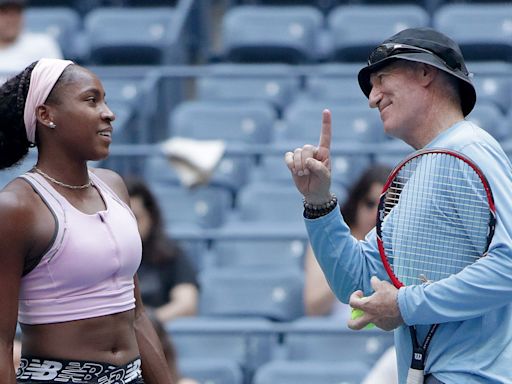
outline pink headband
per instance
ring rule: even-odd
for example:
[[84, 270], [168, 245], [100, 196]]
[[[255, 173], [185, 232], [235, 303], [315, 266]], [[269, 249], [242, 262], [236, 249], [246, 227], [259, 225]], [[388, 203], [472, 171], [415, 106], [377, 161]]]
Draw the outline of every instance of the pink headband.
[[68, 60], [41, 58], [33, 69], [31, 75], [29, 88], [25, 104], [24, 113], [24, 120], [28, 141], [34, 144], [35, 140], [36, 122], [36, 111], [37, 107], [43, 104], [59, 78], [67, 66], [74, 63]]

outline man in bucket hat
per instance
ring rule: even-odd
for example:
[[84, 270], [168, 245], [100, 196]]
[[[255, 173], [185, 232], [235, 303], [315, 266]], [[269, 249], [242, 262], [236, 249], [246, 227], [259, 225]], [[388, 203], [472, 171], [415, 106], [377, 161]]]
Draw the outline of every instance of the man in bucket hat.
[[362, 316], [348, 321], [348, 327], [358, 330], [372, 323], [385, 330], [394, 330], [399, 382], [405, 384], [411, 362], [412, 348], [409, 326], [414, 325], [421, 345], [431, 324], [440, 324], [428, 347], [424, 374], [418, 382], [455, 384], [464, 383], [512, 383], [511, 363], [512, 353], [512, 233], [512, 208], [510, 192], [512, 188], [512, 165], [497, 141], [477, 125], [465, 119], [475, 105], [476, 94], [459, 47], [452, 39], [430, 28], [413, 28], [404, 30], [387, 39], [370, 54], [367, 66], [359, 72], [358, 78], [361, 89], [368, 98], [370, 107], [378, 108], [385, 132], [402, 140], [416, 149], [442, 148], [460, 152], [479, 166], [490, 183], [497, 211], [496, 229], [486, 256], [451, 277], [434, 282], [420, 283], [396, 289], [389, 281], [379, 254], [375, 230], [371, 231], [362, 242], [353, 238], [338, 209], [337, 199], [330, 191], [331, 178], [330, 169], [331, 113], [327, 109], [323, 111], [319, 146], [306, 145], [286, 154], [285, 159], [297, 188], [304, 197], [304, 214], [306, 227], [315, 254], [333, 291], [340, 300], [363, 312]]

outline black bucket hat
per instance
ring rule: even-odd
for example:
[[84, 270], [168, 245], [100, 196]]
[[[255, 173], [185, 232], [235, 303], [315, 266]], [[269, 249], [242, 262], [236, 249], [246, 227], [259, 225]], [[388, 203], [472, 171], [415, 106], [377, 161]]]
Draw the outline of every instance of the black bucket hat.
[[360, 70], [358, 76], [358, 82], [364, 94], [368, 97], [371, 91], [370, 74], [398, 59], [426, 63], [446, 72], [459, 80], [459, 92], [461, 99], [461, 105], [464, 116], [468, 115], [474, 107], [476, 100], [476, 92], [467, 69], [459, 45], [445, 35], [431, 28], [412, 28], [403, 30], [386, 40], [372, 51], [368, 59], [368, 65]]

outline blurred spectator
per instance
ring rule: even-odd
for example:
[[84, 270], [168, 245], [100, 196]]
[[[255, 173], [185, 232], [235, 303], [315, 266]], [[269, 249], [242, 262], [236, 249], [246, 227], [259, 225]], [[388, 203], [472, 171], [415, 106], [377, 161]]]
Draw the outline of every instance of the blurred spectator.
[[[367, 233], [375, 226], [377, 211], [380, 195], [391, 169], [383, 165], [372, 165], [363, 173], [350, 190], [347, 199], [341, 207], [342, 214], [354, 237], [360, 240], [364, 239]], [[350, 316], [350, 307], [336, 299], [330, 288], [310, 246], [306, 254], [305, 275], [305, 289], [304, 293], [306, 313], [311, 316], [323, 316], [328, 315], [340, 320], [340, 322], [346, 322]], [[396, 356], [394, 347], [391, 347], [383, 354], [361, 384], [394, 384], [398, 383]]]
[[162, 221], [160, 209], [157, 201], [147, 185], [142, 180], [133, 178], [126, 180], [132, 210], [137, 220], [143, 246], [142, 262], [138, 272], [141, 294], [145, 306], [153, 308], [157, 319], [164, 323], [178, 317], [195, 315], [197, 311], [199, 291], [196, 272], [187, 257], [177, 243], [166, 235]]
[[0, 0], [0, 71], [7, 74], [16, 73], [20, 71], [33, 62], [38, 60], [43, 57], [50, 58], [62, 58], [62, 53], [58, 44], [51, 36], [41, 33], [32, 33], [25, 30], [23, 13], [28, 1], [25, 0]]

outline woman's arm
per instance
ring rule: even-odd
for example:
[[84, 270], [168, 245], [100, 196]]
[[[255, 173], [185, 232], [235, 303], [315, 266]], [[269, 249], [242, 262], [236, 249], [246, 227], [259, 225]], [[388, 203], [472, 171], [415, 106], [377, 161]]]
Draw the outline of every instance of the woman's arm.
[[168, 364], [164, 355], [161, 342], [151, 322], [144, 309], [141, 298], [140, 291], [138, 285], [138, 278], [135, 276], [134, 280], [135, 284], [135, 297], [136, 301], [134, 326], [140, 353], [142, 364], [142, 372], [144, 380], [146, 384], [172, 384], [173, 382]]
[[0, 324], [0, 384], [16, 384], [13, 362], [13, 342], [16, 330], [18, 307], [19, 288], [24, 262], [24, 258], [32, 244], [29, 236], [31, 219], [30, 214], [21, 200], [16, 193], [4, 190], [0, 195], [0, 247], [0, 305], [1, 309]]
[[194, 284], [188, 283], [182, 283], [173, 287], [169, 293], [169, 302], [156, 309], [156, 315], [159, 321], [164, 323], [177, 317], [188, 316], [193, 316], [197, 314], [198, 290]]

